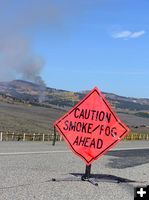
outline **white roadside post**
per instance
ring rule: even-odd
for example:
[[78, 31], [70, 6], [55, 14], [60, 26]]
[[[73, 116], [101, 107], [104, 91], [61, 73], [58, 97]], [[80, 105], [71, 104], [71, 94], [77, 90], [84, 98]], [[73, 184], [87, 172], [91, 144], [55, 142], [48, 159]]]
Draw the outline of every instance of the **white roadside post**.
[[24, 132], [23, 137], [23, 141], [25, 141], [25, 138], [26, 134]]
[[45, 139], [45, 134], [43, 132], [43, 143]]
[[14, 131], [12, 134], [12, 142], [14, 139]]
[[0, 141], [4, 140], [3, 139], [3, 133], [1, 131], [0, 136]]
[[35, 141], [35, 132], [33, 135], [33, 141]]

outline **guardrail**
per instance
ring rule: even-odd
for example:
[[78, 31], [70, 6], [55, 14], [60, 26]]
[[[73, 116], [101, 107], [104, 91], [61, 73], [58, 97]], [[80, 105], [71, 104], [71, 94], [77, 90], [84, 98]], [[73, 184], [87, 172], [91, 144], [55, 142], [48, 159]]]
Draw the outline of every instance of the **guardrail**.
[[[57, 141], [61, 141], [63, 140], [61, 136], [60, 135], [56, 133], [57, 134], [51, 133], [47, 134], [35, 133], [31, 134], [33, 133], [22, 133], [24, 134], [18, 133], [8, 133], [0, 132], [0, 141], [52, 141], [56, 140]], [[137, 133], [131, 133], [127, 135], [123, 140], [149, 140], [149, 133], [143, 133], [145, 134]]]

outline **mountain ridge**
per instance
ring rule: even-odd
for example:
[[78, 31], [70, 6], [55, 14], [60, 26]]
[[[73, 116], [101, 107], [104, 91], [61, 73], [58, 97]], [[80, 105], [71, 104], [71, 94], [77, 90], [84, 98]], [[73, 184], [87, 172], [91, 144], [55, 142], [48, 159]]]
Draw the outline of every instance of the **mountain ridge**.
[[[0, 100], [8, 99], [13, 102], [13, 101], [17, 101], [46, 106], [52, 106], [50, 105], [61, 107], [65, 107], [65, 108], [74, 106], [77, 102], [83, 98], [88, 91], [76, 92], [69, 91], [65, 90], [46, 87], [43, 83], [39, 84], [40, 83], [34, 83], [22, 80], [12, 80], [14, 81], [6, 82], [0, 82], [0, 93], [1, 97]], [[113, 93], [102, 92], [106, 97], [110, 103], [113, 107], [118, 109], [139, 110], [149, 110], [149, 99], [147, 98], [140, 98], [128, 97], [117, 95]]]
[[[37, 84], [30, 82], [19, 80], [15, 80], [8, 82], [0, 82], [0, 107], [1, 111], [0, 115], [1, 125], [0, 129], [5, 132], [36, 133], [49, 132], [49, 126], [51, 131], [53, 130], [53, 122], [63, 114], [69, 109], [73, 107], [77, 102], [83, 98], [88, 91], [78, 92], [73, 92], [47, 87], [43, 84]], [[126, 97], [120, 96], [115, 94], [102, 92], [104, 94], [116, 113], [130, 128], [132, 132], [143, 133], [149, 133], [149, 99], [145, 99]]]

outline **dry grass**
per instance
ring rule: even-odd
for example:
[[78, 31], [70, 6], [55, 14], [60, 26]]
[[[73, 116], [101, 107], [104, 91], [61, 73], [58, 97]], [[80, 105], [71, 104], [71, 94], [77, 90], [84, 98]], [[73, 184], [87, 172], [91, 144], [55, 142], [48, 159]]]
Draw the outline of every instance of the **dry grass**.
[[26, 104], [19, 105], [11, 104], [0, 102], [0, 131], [5, 132], [25, 133], [49, 133], [49, 131], [53, 131], [53, 122], [63, 114], [65, 112], [60, 110], [52, 108], [47, 108], [35, 106], [33, 106]]

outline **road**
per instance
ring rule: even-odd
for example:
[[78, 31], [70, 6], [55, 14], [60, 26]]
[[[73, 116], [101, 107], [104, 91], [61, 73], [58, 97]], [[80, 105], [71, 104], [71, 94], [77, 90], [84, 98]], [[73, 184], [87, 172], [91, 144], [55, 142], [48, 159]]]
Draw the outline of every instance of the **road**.
[[[80, 181], [80, 177], [84, 173], [85, 167], [84, 163], [70, 151], [64, 143], [58, 143], [53, 147], [49, 142], [0, 142], [0, 200], [64, 200], [90, 200], [88, 199], [97, 200], [133, 200], [134, 190], [134, 186], [143, 186], [149, 184], [149, 141], [134, 141], [132, 142], [122, 142], [114, 149], [96, 161], [92, 165], [92, 175], [98, 183], [98, 187], [86, 182]], [[52, 178], [56, 178], [60, 181], [55, 182], [51, 182]]]

